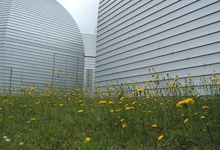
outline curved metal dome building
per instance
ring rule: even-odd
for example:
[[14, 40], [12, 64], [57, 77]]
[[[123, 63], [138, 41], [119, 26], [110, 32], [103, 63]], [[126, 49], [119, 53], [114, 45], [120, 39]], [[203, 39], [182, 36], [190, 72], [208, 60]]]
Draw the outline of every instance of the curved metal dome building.
[[[76, 73], [84, 71], [84, 49], [82, 37], [78, 27], [74, 20], [71, 16], [59, 3], [54, 0], [1, 0], [0, 3], [0, 81], [3, 86], [2, 88], [10, 89], [14, 86], [19, 87], [27, 83], [32, 86], [41, 86], [51, 82], [59, 81], [59, 84], [65, 87], [72, 87], [77, 86], [81, 87], [83, 83], [83, 77], [81, 77]], [[54, 70], [50, 68], [56, 68]]]

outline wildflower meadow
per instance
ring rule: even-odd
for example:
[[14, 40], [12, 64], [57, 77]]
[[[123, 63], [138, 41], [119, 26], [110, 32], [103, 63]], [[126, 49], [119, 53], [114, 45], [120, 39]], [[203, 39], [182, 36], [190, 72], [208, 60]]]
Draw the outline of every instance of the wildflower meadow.
[[122, 149], [131, 150], [184, 150], [188, 149], [197, 150], [216, 150], [220, 149], [220, 82], [215, 72], [210, 76], [201, 75], [197, 77], [201, 82], [195, 85], [191, 77], [180, 79], [176, 76], [175, 78], [171, 78], [169, 73], [159, 74], [152, 72], [152, 79], [148, 81], [143, 81], [146, 87], [141, 87], [135, 82], [131, 85], [127, 85], [119, 84], [117, 87], [112, 84], [108, 84], [105, 89], [96, 88], [93, 94], [88, 94], [87, 90], [77, 88], [69, 90], [63, 90], [57, 87], [53, 89], [48, 84], [46, 87], [24, 86], [20, 87], [19, 91], [9, 93], [4, 91], [0, 95], [0, 132], [1, 136], [0, 145], [0, 150], [18, 150], [23, 149], [42, 150], [118, 150]]

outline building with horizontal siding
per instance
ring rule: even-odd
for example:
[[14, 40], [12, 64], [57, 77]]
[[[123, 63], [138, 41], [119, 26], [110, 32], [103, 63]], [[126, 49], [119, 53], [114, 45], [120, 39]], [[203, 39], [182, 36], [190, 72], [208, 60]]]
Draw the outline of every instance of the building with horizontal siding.
[[84, 72], [84, 49], [82, 37], [78, 27], [74, 20], [71, 16], [59, 3], [54, 0], [1, 0], [0, 3], [0, 85], [1, 89], [12, 90], [21, 86], [37, 86], [35, 87], [45, 86], [50, 83], [53, 86], [59, 86], [63, 88], [67, 88], [82, 87], [83, 83], [83, 76], [78, 75], [78, 72]]
[[122, 82], [125, 86], [135, 82], [142, 87], [143, 81], [151, 79], [152, 73], [147, 70], [152, 67], [156, 73], [166, 76], [165, 73], [168, 72], [173, 79], [176, 75], [181, 79], [192, 77], [197, 84], [199, 81], [198, 75], [204, 74], [207, 75], [212, 75], [214, 69], [218, 74], [220, 71], [220, 5], [220, 0], [189, 0], [185, 1], [179, 0], [135, 0], [129, 1], [117, 0], [101, 0], [99, 6], [97, 33], [96, 73], [96, 86], [102, 88], [106, 86], [106, 83], [116, 85]]
[[85, 54], [85, 58], [84, 77], [84, 87], [89, 90], [92, 91], [94, 90], [95, 78], [95, 69], [96, 53], [96, 34], [87, 34], [83, 33], [82, 35], [84, 43]]

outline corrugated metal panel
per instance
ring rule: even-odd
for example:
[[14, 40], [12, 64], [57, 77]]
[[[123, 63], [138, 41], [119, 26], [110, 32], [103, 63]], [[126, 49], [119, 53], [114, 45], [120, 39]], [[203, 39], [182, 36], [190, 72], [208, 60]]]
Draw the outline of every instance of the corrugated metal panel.
[[96, 56], [96, 37], [98, 37], [94, 34], [85, 34], [83, 33], [82, 35], [84, 43], [85, 55], [86, 56]]
[[[87, 84], [88, 85], [86, 82], [91, 80], [87, 80], [88, 77], [87, 76], [86, 72], [91, 72], [92, 69], [92, 90], [94, 90], [95, 78], [95, 65], [96, 57], [95, 59], [96, 55], [96, 35], [92, 34], [82, 34], [83, 39], [84, 43], [85, 55], [85, 60], [84, 77], [84, 82], [85, 88]], [[86, 71], [87, 70], [89, 71]]]
[[[6, 6], [4, 14], [10, 13], [6, 18], [7, 25], [2, 29], [7, 30], [4, 39], [4, 54], [0, 61], [4, 61], [3, 65], [2, 76], [3, 82], [5, 82], [7, 87], [11, 83], [15, 86], [19, 87], [21, 85], [26, 84], [38, 86], [43, 86], [53, 81], [53, 86], [60, 86], [63, 88], [71, 88], [74, 86], [78, 86], [82, 87], [83, 83], [83, 76], [79, 76], [78, 72], [84, 72], [84, 48], [81, 34], [74, 20], [71, 16], [59, 3], [54, 0], [19, 0], [15, 1], [11, 0], [3, 1], [3, 5], [11, 5], [7, 9]], [[58, 69], [63, 69], [63, 71], [59, 73]], [[50, 70], [54, 66], [55, 71]]]
[[[92, 92], [94, 90], [95, 84], [95, 60], [97, 59], [89, 57], [85, 57], [85, 66], [84, 71], [86, 74], [86, 70], [89, 69], [93, 71], [92, 74]], [[84, 80], [86, 83], [87, 79], [86, 81], [87, 77], [85, 73], [84, 76]]]
[[0, 3], [0, 84], [2, 81], [2, 76], [3, 66], [4, 60], [3, 62], [4, 55], [3, 57], [4, 53], [4, 43], [6, 31], [7, 20], [9, 13], [11, 1], [9, 0], [1, 0]]
[[[135, 0], [133, 1], [124, 1], [109, 3], [108, 8], [104, 7], [105, 2], [107, 7], [107, 1], [102, 1], [101, 11], [99, 11], [99, 18], [98, 23], [96, 73], [96, 86], [103, 87], [111, 80], [114, 84], [121, 83], [125, 83], [129, 84], [135, 81], [141, 82], [150, 78], [150, 74], [147, 70], [148, 67], [153, 67], [155, 71], [159, 73], [170, 72], [173, 76], [177, 75], [181, 78], [185, 78], [189, 72], [192, 76], [196, 76], [200, 74], [211, 74], [213, 69], [219, 72], [220, 62], [219, 58], [220, 54], [219, 46], [220, 48], [220, 1], [218, 0], [209, 1], [203, 0], [194, 0], [188, 1], [172, 0], [168, 1], [164, 0], [154, 1], [145, 1]], [[109, 8], [113, 6], [116, 6], [110, 10]]]

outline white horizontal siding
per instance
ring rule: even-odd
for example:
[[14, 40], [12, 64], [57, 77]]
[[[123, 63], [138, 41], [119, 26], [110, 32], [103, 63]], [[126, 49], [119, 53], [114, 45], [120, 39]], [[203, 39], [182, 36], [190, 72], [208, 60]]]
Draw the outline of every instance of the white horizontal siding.
[[94, 34], [85, 34], [83, 33], [82, 35], [84, 43], [85, 56], [94, 56], [95, 58], [96, 54], [96, 37], [98, 37]]
[[[153, 67], [155, 71], [161, 70], [160, 71], [160, 72], [164, 72], [169, 69], [170, 71], [175, 70], [183, 68], [195, 67], [204, 65], [208, 65], [218, 63], [218, 59], [213, 59], [212, 62], [210, 58], [216, 57], [216, 58], [220, 57], [220, 52], [204, 56], [197, 57], [193, 58], [189, 58], [183, 57], [189, 55], [187, 53], [174, 56], [176, 55], [169, 55], [161, 58], [155, 59], [151, 59], [147, 61], [140, 64], [140, 66], [139, 66], [136, 64], [134, 64], [130, 65], [115, 69], [114, 71], [112, 70], [105, 70], [105, 73], [96, 73], [96, 80], [97, 82], [104, 79], [106, 80], [117, 79], [118, 77], [137, 76], [143, 75], [147, 73], [147, 67]], [[161, 60], [165, 61], [166, 62], [161, 62]], [[146, 66], [148, 64], [149, 62], [149, 66]], [[177, 57], [178, 58], [173, 58], [173, 57]], [[122, 70], [121, 68], [122, 68], [124, 69]], [[170, 62], [169, 60], [170, 58]]]
[[[182, 26], [180, 23], [178, 26], [174, 26], [170, 25], [171, 26], [165, 25], [163, 25], [162, 28], [158, 27], [154, 27], [149, 30], [148, 28], [143, 32], [141, 34], [137, 34], [136, 36], [135, 32], [132, 32], [132, 35], [129, 37], [125, 38], [125, 36], [122, 36], [118, 39], [114, 39], [110, 42], [99, 46], [100, 51], [103, 47], [107, 47], [109, 51], [113, 45], [110, 43], [115, 42], [115, 44], [118, 44], [114, 47], [118, 46], [125, 46], [125, 44], [132, 44], [133, 42], [140, 41], [140, 42], [145, 40], [145, 42], [147, 37], [148, 39], [148, 43], [145, 44], [147, 44], [152, 43], [157, 41], [161, 41], [163, 39], [171, 37], [179, 34], [183, 34], [192, 30], [197, 30], [204, 27], [219, 21], [219, 18], [220, 12], [217, 12], [204, 17], [203, 15], [203, 17], [193, 21], [187, 22], [183, 22]], [[100, 55], [106, 52], [107, 51], [103, 50], [96, 53]], [[121, 42], [124, 42], [120, 45], [119, 44], [121, 43], [117, 42], [120, 39]], [[208, 19], [208, 23], [207, 21]]]
[[[171, 1], [167, 1], [159, 5], [161, 6], [157, 8], [156, 6], [152, 8], [149, 10], [150, 12], [141, 13], [140, 15], [137, 15], [132, 18], [128, 17], [124, 22], [122, 18], [115, 23], [112, 22], [112, 20], [108, 20], [112, 23], [106, 28], [105, 29], [105, 35], [98, 34], [98, 41], [103, 40], [110, 35], [113, 34], [116, 36], [118, 35], [118, 31], [120, 31], [121, 35], [125, 34], [129, 31], [133, 31], [134, 29], [143, 28], [145, 24], [148, 27], [152, 27], [147, 24], [161, 25], [169, 21], [180, 18], [180, 19], [184, 18], [185, 19], [181, 21], [183, 22], [187, 22], [187, 18], [189, 20], [194, 20], [191, 17], [198, 18], [199, 16], [203, 16], [206, 14], [217, 11], [219, 7], [219, 2], [218, 0], [208, 1], [203, 0], [201, 1], [195, 1], [197, 2], [188, 1], [184, 3], [181, 1], [177, 3], [175, 3], [174, 8], [168, 4]], [[193, 3], [191, 5], [187, 4], [189, 3]], [[141, 15], [143, 18], [138, 17]], [[185, 15], [189, 15], [190, 13], [190, 17]], [[161, 9], [164, 7], [166, 9]], [[175, 25], [177, 23], [177, 19], [176, 21]], [[110, 37], [113, 38], [113, 36]], [[170, 7], [165, 7], [168, 6]], [[199, 13], [201, 12], [202, 14]], [[99, 31], [102, 32], [104, 31]]]
[[85, 60], [84, 75], [84, 85], [86, 85], [86, 80], [87, 82], [86, 77], [87, 79], [86, 75], [86, 71], [87, 69], [91, 69], [93, 70], [92, 83], [92, 91], [94, 90], [95, 82], [95, 71], [96, 55], [96, 35], [94, 34], [82, 34], [83, 39], [84, 43], [85, 56]]
[[150, 74], [147, 70], [148, 67], [153, 67], [156, 72], [160, 73], [171, 72], [173, 76], [177, 75], [181, 78], [185, 78], [189, 72], [194, 76], [201, 74], [212, 74], [212, 70], [214, 69], [219, 72], [220, 60], [219, 62], [220, 52], [219, 48], [220, 46], [220, 1], [216, 0], [210, 1], [203, 0], [183, 1], [175, 0], [167, 1], [163, 0], [157, 1], [141, 1], [136, 0], [132, 1], [123, 1], [111, 3], [108, 7], [116, 6], [114, 8], [108, 9], [102, 6], [99, 16], [97, 42], [96, 76], [96, 86], [102, 87], [112, 80], [113, 84], [122, 83], [127, 83], [129, 84], [135, 81], [141, 82], [150, 78]]
[[[159, 48], [158, 43], [153, 44], [141, 47], [139, 47], [136, 49], [134, 49], [131, 51], [126, 52], [121, 55], [116, 55], [113, 57], [109, 57], [104, 60], [100, 61], [101, 62], [97, 61], [97, 71], [99, 71], [102, 69], [98, 69], [98, 66], [104, 65], [106, 66], [101, 68], [105, 69], [103, 68], [107, 69], [113, 62], [115, 65], [120, 64], [125, 64], [129, 62], [133, 62], [146, 59], [153, 57], [167, 54], [171, 54], [175, 52], [179, 52], [181, 51], [193, 49], [197, 47], [209, 45], [220, 41], [219, 37], [220, 35], [219, 31], [218, 33], [213, 34], [206, 36], [179, 43], [177, 43], [174, 45], [172, 45], [172, 44], [165, 47]], [[209, 49], [208, 47], [207, 50]]]
[[93, 58], [85, 57], [85, 61], [84, 74], [84, 84], [87, 84], [85, 83], [86, 81], [86, 70], [88, 69], [92, 69], [93, 70], [92, 81], [92, 92], [94, 90], [95, 84], [95, 58]]
[[[5, 17], [7, 24], [3, 27], [7, 31], [4, 37], [4, 57], [1, 58], [0, 61], [4, 61], [2, 69], [2, 83], [5, 82], [8, 87], [10, 82], [19, 87], [20, 85], [25, 84], [40, 86], [45, 86], [45, 84], [50, 83], [54, 78], [54, 87], [58, 84], [64, 88], [67, 88], [75, 86], [83, 86], [83, 77], [78, 75], [78, 72], [84, 72], [84, 48], [81, 34], [74, 20], [68, 12], [58, 3], [54, 0], [24, 0], [14, 1], [10, 0], [10, 9], [5, 9], [4, 15], [9, 11], [9, 15]], [[63, 72], [59, 73], [58, 69], [63, 69]], [[51, 68], [55, 68], [54, 74]], [[4, 5], [8, 3], [3, 0]]]
[[[97, 55], [98, 56], [106, 52], [107, 50], [109, 53], [111, 47], [109, 46], [112, 45], [118, 41], [123, 41], [123, 44], [128, 43], [132, 43], [131, 40], [135, 41], [142, 41], [147, 39], [145, 38], [150, 38], [155, 35], [159, 34], [163, 32], [167, 32], [167, 30], [175, 30], [175, 28], [179, 28], [181, 26], [185, 26], [186, 23], [193, 24], [191, 23], [192, 21], [195, 25], [194, 26], [195, 28], [197, 24], [197, 29], [200, 25], [200, 19], [205, 20], [201, 18], [206, 17], [209, 18], [214, 16], [207, 16], [213, 13], [216, 13], [214, 17], [217, 19], [219, 19], [219, 11], [220, 3], [215, 4], [217, 5], [212, 5], [203, 9], [199, 10], [185, 16], [180, 17], [175, 19], [169, 16], [165, 17], [162, 22], [159, 20], [163, 19], [156, 20], [146, 25], [139, 27], [141, 28], [136, 27], [139, 25], [134, 25], [132, 26], [136, 29], [134, 30], [129, 27], [130, 28], [125, 28], [119, 32], [118, 31], [104, 40], [109, 42], [102, 46], [109, 48], [107, 49], [103, 49], [103, 47], [98, 44]], [[123, 32], [123, 30], [131, 30], [128, 32]], [[206, 22], [206, 24], [210, 24], [212, 22]], [[171, 35], [165, 33], [166, 36], [167, 36]], [[126, 43], [126, 39], [130, 41]], [[180, 34], [183, 31], [179, 30]], [[207, 10], [203, 10], [206, 8], [207, 8]], [[98, 43], [103, 43], [99, 41]], [[167, 38], [166, 37], [162, 37], [165, 38]]]
[[[170, 64], [166, 65], [158, 66], [153, 66], [154, 70], [156, 70], [156, 74], [157, 73], [161, 74], [162, 77], [166, 77], [166, 72], [170, 72], [172, 78], [176, 77], [176, 74], [180, 79], [183, 78], [189, 77], [188, 74], [191, 74], [191, 77], [198, 77], [198, 75], [206, 74], [207, 75], [213, 75], [212, 69], [213, 71], [213, 68], [216, 72], [220, 72], [220, 64], [218, 63], [214, 64], [197, 66], [185, 68], [179, 68], [175, 70], [166, 69], [166, 67], [164, 70], [158, 71], [157, 70], [168, 66]], [[114, 79], [112, 78], [107, 80], [97, 81], [97, 78], [99, 79], [97, 76], [95, 86], [101, 87], [105, 87], [107, 82], [108, 84], [112, 83], [116, 85], [120, 84], [118, 83], [128, 84], [128, 85], [134, 82], [136, 82], [139, 84], [143, 83], [143, 81], [147, 81], [151, 79], [151, 75], [148, 71], [146, 67], [143, 71], [147, 74], [138, 75], [134, 75], [134, 74], [130, 76], [126, 76], [126, 74], [128, 73], [124, 72], [124, 76], [117, 77], [115, 76], [113, 77], [118, 79]], [[198, 80], [194, 82], [199, 84]]]
[[[183, 68], [195, 67], [205, 65], [209, 65], [214, 63], [218, 63], [218, 60], [216, 59], [211, 62], [212, 61], [207, 62], [207, 59], [215, 57], [219, 57], [220, 56], [220, 52], [216, 54], [209, 55], [193, 58], [186, 59], [182, 59], [174, 61], [171, 61], [167, 63], [163, 63], [152, 65], [150, 63], [149, 67], [153, 67], [155, 70], [156, 71], [161, 70], [159, 71], [164, 72], [169, 69], [170, 71], [175, 70]], [[97, 82], [105, 79], [106, 80], [117, 79], [119, 75], [120, 76], [125, 76], [123, 77], [130, 76], [139, 76], [145, 74], [146, 74], [147, 67], [141, 67], [134, 65], [130, 65], [130, 69], [127, 67], [125, 71], [116, 70], [115, 72], [107, 71], [106, 69], [106, 74], [102, 75], [104, 74], [99, 75], [96, 73]], [[155, 60], [150, 60], [153, 61]], [[212, 72], [212, 69], [211, 70]]]
[[[138, 14], [143, 13], [150, 10], [151, 11], [155, 9], [155, 6], [157, 10], [158, 9], [156, 6], [160, 4], [164, 0], [159, 0], [157, 1], [134, 1], [128, 2], [130, 1], [125, 1], [119, 4], [118, 6], [119, 6], [122, 8], [115, 10], [118, 15], [116, 15], [115, 13], [112, 14], [113, 11], [114, 13], [114, 8], [109, 11], [109, 14], [103, 17], [100, 21], [99, 28], [100, 26], [100, 34], [101, 34], [106, 31], [113, 27], [117, 22], [118, 24], [117, 20], [121, 19], [121, 23], [128, 20], [129, 19], [134, 19], [133, 17], [137, 16]], [[103, 23], [109, 21], [107, 20], [111, 20], [113, 24], [106, 26], [107, 25]], [[172, 3], [174, 1], [170, 1], [167, 3], [171, 2]], [[111, 11], [112, 11], [111, 14], [110, 12]], [[150, 11], [149, 14], [151, 14]], [[146, 17], [146, 16], [147, 15], [143, 16]], [[144, 8], [144, 12], [143, 10]]]
[[5, 39], [6, 29], [7, 23], [7, 19], [9, 15], [9, 11], [11, 2], [10, 0], [1, 0], [0, 3], [0, 84], [2, 81], [3, 70], [3, 66], [4, 60], [3, 62], [4, 54], [4, 47]]
[[192, 46], [191, 48], [187, 49], [183, 49], [176, 52], [174, 52], [173, 46], [164, 48], [165, 49], [159, 49], [146, 52], [139, 55], [134, 55], [128, 58], [124, 59], [120, 59], [108, 63], [108, 66], [104, 65], [104, 64], [97, 67], [96, 72], [98, 76], [100, 74], [98, 73], [104, 72], [107, 70], [113, 70], [111, 71], [122, 70], [126, 70], [127, 67], [130, 68], [130, 65], [136, 65], [136, 67], [145, 67], [167, 62], [175, 60], [179, 60], [181, 58], [185, 59], [188, 58], [196, 57], [200, 56], [204, 56], [208, 54], [213, 54], [219, 52], [220, 42], [216, 42], [218, 43], [209, 43], [209, 45], [205, 44], [206, 45], [201, 45], [197, 47], [193, 45]]
[[[105, 60], [108, 56], [108, 58], [114, 56], [115, 56], [121, 53], [124, 53], [123, 58], [127, 56], [132, 56], [135, 51], [135, 54], [146, 52], [146, 49], [149, 51], [150, 50], [157, 49], [161, 49], [165, 47], [170, 46], [180, 45], [181, 42], [182, 46], [184, 43], [188, 43], [190, 42], [189, 40], [203, 39], [210, 38], [218, 38], [216, 39], [218, 42], [218, 39], [220, 28], [218, 28], [218, 25], [220, 25], [220, 22], [201, 28], [181, 34], [162, 39], [161, 38], [160, 36], [157, 36], [156, 40], [157, 39], [161, 40], [159, 41], [153, 41], [154, 39], [151, 40], [154, 42], [149, 41], [148, 39], [140, 41], [132, 42], [131, 44], [127, 44], [124, 46], [120, 46], [122, 47], [118, 48], [117, 45], [116, 43], [115, 46], [112, 47], [118, 50], [118, 51], [115, 50], [105, 54], [106, 55], [100, 55], [97, 59], [97, 61]], [[142, 48], [143, 50], [137, 52], [138, 47], [139, 48]], [[146, 48], [144, 51], [143, 47]], [[164, 36], [162, 35], [161, 35], [162, 37]], [[119, 42], [118, 46], [120, 44]]]
[[[131, 69], [144, 68], [161, 64], [178, 61], [185, 59], [189, 59], [198, 57], [202, 57], [207, 55], [212, 54], [216, 57], [219, 52], [219, 50], [220, 42], [210, 46], [206, 46], [197, 48], [191, 50], [187, 50], [175, 53], [168, 54], [164, 55], [161, 55], [158, 57], [151, 56], [153, 57], [147, 56], [144, 60], [129, 62], [128, 62], [123, 65], [122, 64], [119, 66], [114, 66], [110, 68], [106, 68], [100, 71], [97, 71], [97, 77], [100, 76], [114, 73], [118, 73], [123, 71], [127, 71]], [[209, 49], [212, 48], [214, 49]], [[148, 60], [147, 58], [148, 57]]]
[[103, 13], [106, 13], [105, 9], [106, 10], [110, 10], [113, 6], [112, 5], [116, 6], [114, 5], [117, 5], [114, 3], [119, 3], [119, 1], [115, 0], [110, 0], [106, 1], [104, 3], [100, 3], [99, 15], [101, 16]]

